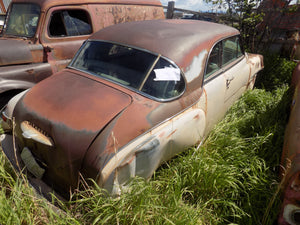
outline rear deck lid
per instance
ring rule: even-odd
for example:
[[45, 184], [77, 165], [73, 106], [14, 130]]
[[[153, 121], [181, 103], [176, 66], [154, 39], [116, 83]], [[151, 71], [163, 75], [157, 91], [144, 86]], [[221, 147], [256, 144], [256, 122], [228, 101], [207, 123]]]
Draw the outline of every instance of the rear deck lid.
[[102, 83], [74, 73], [72, 73], [68, 70], [64, 70], [64, 71], [48, 78], [32, 88], [26, 95], [23, 101], [25, 108], [39, 118], [50, 121], [53, 124], [59, 124], [67, 127], [72, 130], [93, 132], [97, 132], [107, 125], [111, 120], [131, 103], [131, 97], [128, 95], [120, 91]]

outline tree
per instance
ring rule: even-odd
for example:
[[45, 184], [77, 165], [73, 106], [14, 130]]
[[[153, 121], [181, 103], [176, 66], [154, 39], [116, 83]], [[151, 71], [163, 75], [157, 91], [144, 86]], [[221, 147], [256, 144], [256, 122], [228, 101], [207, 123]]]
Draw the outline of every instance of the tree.
[[242, 35], [243, 42], [244, 48], [253, 52], [257, 51], [255, 41], [258, 35], [258, 31], [256, 29], [257, 25], [262, 22], [264, 14], [263, 12], [258, 12], [258, 8], [262, 0], [206, 0], [207, 3], [212, 3], [213, 5], [217, 5], [222, 8], [226, 10], [226, 13], [227, 21], [230, 25], [239, 29]]

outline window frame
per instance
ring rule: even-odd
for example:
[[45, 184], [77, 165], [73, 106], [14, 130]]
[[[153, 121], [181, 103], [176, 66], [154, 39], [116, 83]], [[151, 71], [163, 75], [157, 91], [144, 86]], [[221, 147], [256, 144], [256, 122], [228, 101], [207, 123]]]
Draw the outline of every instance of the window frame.
[[[59, 8], [52, 11], [51, 10], [51, 14], [49, 17], [47, 25], [47, 35], [49, 39], [55, 39], [80, 37], [85, 36], [89, 36], [94, 33], [93, 28], [93, 26], [90, 13], [86, 9], [80, 8]], [[75, 35], [68, 35], [68, 31], [64, 20], [64, 17], [63, 13], [67, 11], [67, 12], [72, 11], [80, 11], [84, 12], [87, 17], [88, 25], [89, 23], [91, 31], [89, 34]], [[64, 29], [66, 33], [66, 35], [60, 35], [62, 36], [57, 35], [57, 36], [51, 34], [50, 27], [52, 20], [53, 17], [55, 13], [59, 13], [63, 23]]]

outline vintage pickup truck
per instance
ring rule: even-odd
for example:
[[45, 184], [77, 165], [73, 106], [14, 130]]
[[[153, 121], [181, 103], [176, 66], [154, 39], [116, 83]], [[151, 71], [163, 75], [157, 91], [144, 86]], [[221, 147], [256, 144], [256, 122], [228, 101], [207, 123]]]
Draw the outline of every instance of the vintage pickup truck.
[[88, 0], [84, 1], [78, 0], [66, 0], [62, 1], [52, 0], [12, 0], [7, 12], [7, 16], [0, 37], [0, 106], [2, 106], [15, 94], [30, 87], [54, 73], [66, 67], [76, 52], [89, 35], [107, 26], [122, 22], [165, 18], [162, 6], [160, 0]]

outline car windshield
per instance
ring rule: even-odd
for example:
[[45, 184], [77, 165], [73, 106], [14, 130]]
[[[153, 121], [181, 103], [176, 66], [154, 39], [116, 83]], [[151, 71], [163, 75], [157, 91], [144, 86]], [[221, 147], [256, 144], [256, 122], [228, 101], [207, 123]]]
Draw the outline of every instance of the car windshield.
[[70, 65], [70, 67], [75, 68], [106, 79], [151, 96], [163, 100], [168, 100], [176, 97], [183, 93], [185, 87], [185, 83], [179, 68], [174, 64], [168, 60], [158, 55], [153, 54], [149, 52], [134, 48], [102, 41], [88, 41], [81, 49]]
[[39, 6], [35, 4], [25, 3], [16, 3], [11, 5], [11, 7], [8, 13], [8, 17], [5, 25], [4, 26], [5, 28], [3, 34], [6, 35], [10, 36], [29, 37], [33, 37], [36, 31], [39, 18], [40, 14], [40, 8]]

